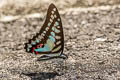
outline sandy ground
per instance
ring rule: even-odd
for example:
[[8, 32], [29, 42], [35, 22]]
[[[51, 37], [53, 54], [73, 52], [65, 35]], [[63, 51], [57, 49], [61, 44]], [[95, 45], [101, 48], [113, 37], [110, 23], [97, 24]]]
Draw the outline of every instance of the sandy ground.
[[48, 79], [55, 80], [120, 80], [120, 8], [114, 8], [116, 9], [109, 10], [105, 10], [89, 11], [85, 12], [73, 11], [69, 11], [64, 14], [61, 15], [63, 23], [65, 42], [64, 54], [68, 55], [68, 59], [67, 60], [59, 59], [54, 59], [46, 61], [37, 61], [38, 56], [25, 52], [24, 47], [24, 43], [28, 41], [29, 38], [33, 38], [31, 37], [36, 34], [40, 29], [45, 19], [45, 17], [35, 18], [22, 19], [14, 21], [8, 22], [0, 22], [0, 80], [50, 80]]

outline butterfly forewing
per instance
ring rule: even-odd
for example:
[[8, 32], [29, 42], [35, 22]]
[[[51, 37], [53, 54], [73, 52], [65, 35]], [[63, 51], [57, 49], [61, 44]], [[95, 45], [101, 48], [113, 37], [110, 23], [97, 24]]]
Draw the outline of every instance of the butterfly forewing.
[[57, 9], [55, 6], [56, 5], [51, 4], [48, 9], [47, 16], [45, 22], [39, 32], [40, 33], [35, 34], [37, 35], [35, 36], [31, 39], [30, 39], [28, 43], [26, 43], [26, 47], [25, 47], [27, 52], [29, 52], [39, 54], [51, 54], [58, 53], [62, 53], [64, 48], [64, 40], [63, 31], [61, 19]]

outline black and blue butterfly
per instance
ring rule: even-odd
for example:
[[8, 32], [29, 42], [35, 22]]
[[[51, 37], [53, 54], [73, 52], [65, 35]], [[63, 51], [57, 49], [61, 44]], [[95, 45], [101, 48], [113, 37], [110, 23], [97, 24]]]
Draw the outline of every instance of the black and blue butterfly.
[[41, 55], [40, 60], [44, 60], [54, 58], [61, 58], [66, 59], [67, 57], [64, 53], [63, 55], [64, 43], [64, 37], [62, 24], [60, 16], [58, 11], [54, 4], [51, 4], [48, 9], [47, 16], [45, 21], [40, 31], [34, 36], [32, 37], [34, 38], [30, 39], [28, 43], [25, 43], [25, 47], [26, 51], [31, 53], [38, 54], [42, 54], [42, 57]]

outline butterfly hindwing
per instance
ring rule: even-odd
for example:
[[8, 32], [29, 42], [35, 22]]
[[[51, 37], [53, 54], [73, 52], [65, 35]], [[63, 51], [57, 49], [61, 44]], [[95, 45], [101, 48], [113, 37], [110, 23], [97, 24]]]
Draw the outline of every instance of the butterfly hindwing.
[[45, 54], [51, 56], [55, 55], [58, 56], [62, 55], [64, 47], [64, 40], [63, 29], [61, 19], [57, 9], [54, 4], [51, 4], [48, 9], [47, 16], [45, 21], [40, 31], [38, 31], [40, 32], [35, 35], [37, 36], [33, 36], [33, 38], [28, 41], [30, 42], [26, 43], [25, 48], [27, 52], [29, 52], [37, 54]]

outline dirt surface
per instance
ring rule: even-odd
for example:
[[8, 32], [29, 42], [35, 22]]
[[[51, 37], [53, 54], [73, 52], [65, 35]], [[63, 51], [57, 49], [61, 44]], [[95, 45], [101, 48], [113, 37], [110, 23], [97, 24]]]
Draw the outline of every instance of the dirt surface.
[[116, 8], [112, 10], [103, 10], [95, 11], [81, 12], [71, 11], [61, 15], [63, 24], [65, 40], [65, 43], [64, 54], [68, 55], [68, 59], [67, 60], [59, 59], [55, 59], [44, 61], [36, 61], [39, 56], [27, 53], [24, 49], [24, 43], [28, 41], [28, 39], [33, 37], [32, 36], [34, 35], [39, 31], [41, 27], [39, 27], [43, 24], [45, 17], [37, 18], [22, 19], [10, 22], [1, 22], [0, 25], [0, 76], [0, 80], [49, 80], [47, 79], [56, 80], [120, 80], [120, 8]]

